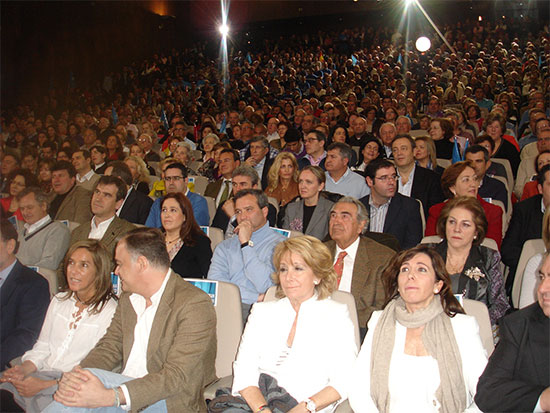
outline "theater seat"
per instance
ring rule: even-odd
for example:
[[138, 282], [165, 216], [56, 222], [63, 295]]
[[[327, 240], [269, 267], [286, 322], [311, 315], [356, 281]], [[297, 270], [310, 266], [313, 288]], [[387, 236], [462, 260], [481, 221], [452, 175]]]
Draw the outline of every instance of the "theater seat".
[[491, 355], [494, 349], [494, 344], [491, 324], [488, 310], [485, 304], [479, 301], [468, 299], [463, 299], [463, 307], [467, 315], [475, 317], [478, 323], [481, 340], [484, 348], [487, 352], [488, 357]]

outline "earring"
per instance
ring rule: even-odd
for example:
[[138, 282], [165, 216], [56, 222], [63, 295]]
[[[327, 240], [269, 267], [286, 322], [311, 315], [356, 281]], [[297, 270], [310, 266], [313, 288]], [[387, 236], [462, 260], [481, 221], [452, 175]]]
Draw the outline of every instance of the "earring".
[[315, 286], [319, 285], [320, 282], [317, 280], [315, 282], [314, 280], [314, 285], [317, 285]]
[[434, 290], [434, 294], [438, 294], [439, 292], [439, 290]]

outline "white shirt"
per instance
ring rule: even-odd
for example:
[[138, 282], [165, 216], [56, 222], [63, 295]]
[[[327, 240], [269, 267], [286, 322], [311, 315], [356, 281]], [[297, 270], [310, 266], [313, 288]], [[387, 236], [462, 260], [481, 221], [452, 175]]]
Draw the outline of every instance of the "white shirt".
[[33, 224], [24, 223], [25, 232], [25, 236], [32, 234], [34, 232], [51, 221], [51, 217], [48, 215], [39, 220]]
[[348, 248], [344, 250], [340, 248], [336, 244], [336, 250], [334, 262], [333, 264], [335, 264], [338, 258], [340, 252], [344, 251], [348, 254], [344, 258], [344, 264], [342, 274], [342, 276], [338, 290], [352, 293], [351, 292], [351, 287], [353, 275], [353, 268], [360, 240], [360, 237], [357, 238]]
[[[147, 365], [147, 353], [149, 338], [155, 316], [167, 283], [171, 273], [171, 269], [169, 269], [159, 290], [151, 296], [150, 300], [152, 304], [148, 307], [146, 305], [146, 299], [141, 295], [134, 293], [130, 295], [129, 299], [136, 314], [137, 318], [136, 324], [134, 330], [134, 340], [125, 368], [121, 374], [127, 376], [134, 378], [141, 378], [148, 374]], [[125, 410], [131, 410], [130, 396], [126, 386], [122, 384], [121, 388], [124, 394], [126, 401]]]
[[51, 301], [38, 339], [33, 348], [23, 355], [22, 361], [30, 360], [38, 369], [43, 371], [52, 370], [65, 372], [69, 371], [80, 362], [103, 336], [110, 324], [117, 306], [116, 300], [112, 299], [106, 302], [100, 314], [90, 314], [86, 309], [82, 313], [82, 319], [76, 323], [76, 329], [70, 327], [75, 321], [74, 315], [78, 310], [74, 296], [64, 301], [63, 298], [66, 293], [59, 293]]
[[399, 176], [398, 181], [399, 182], [398, 187], [398, 192], [403, 195], [406, 196], [411, 197], [412, 187], [414, 179], [414, 175], [416, 167], [416, 165], [414, 165], [409, 175], [409, 178], [406, 184], [403, 185], [401, 176]]
[[97, 225], [96, 224], [96, 217], [94, 216], [91, 221], [91, 228], [90, 232], [88, 236], [88, 239], [92, 239], [101, 240], [103, 237], [108, 227], [114, 219], [115, 215], [109, 219], [104, 221]]
[[93, 169], [92, 168], [89, 172], [82, 176], [80, 176], [80, 174], [76, 173], [76, 178], [77, 182], [82, 183], [90, 180], [95, 173]]

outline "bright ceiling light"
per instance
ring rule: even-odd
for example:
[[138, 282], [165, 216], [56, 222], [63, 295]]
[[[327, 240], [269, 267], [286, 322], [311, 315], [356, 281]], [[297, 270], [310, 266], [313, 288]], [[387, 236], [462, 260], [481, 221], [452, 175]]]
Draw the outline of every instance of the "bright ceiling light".
[[229, 32], [229, 26], [227, 24], [223, 24], [219, 26], [219, 31], [223, 36], [227, 36]]
[[430, 49], [431, 45], [431, 42], [428, 37], [422, 36], [418, 38], [415, 45], [416, 45], [417, 50], [423, 53], [424, 52]]

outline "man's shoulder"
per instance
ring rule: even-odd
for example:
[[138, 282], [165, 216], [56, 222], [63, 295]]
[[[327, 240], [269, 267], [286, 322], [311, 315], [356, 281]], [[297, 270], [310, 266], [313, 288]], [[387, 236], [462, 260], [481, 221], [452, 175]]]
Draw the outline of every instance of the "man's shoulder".
[[514, 312], [504, 317], [501, 321], [501, 323], [510, 329], [515, 330], [519, 329], [522, 330], [527, 327], [530, 323], [534, 323], [542, 321], [550, 322], [550, 320], [544, 314], [538, 302], [536, 302], [520, 310]]
[[414, 174], [415, 178], [419, 177], [423, 179], [438, 180], [438, 176], [435, 172], [423, 167], [416, 165]]
[[191, 202], [202, 202], [202, 201], [206, 202], [206, 199], [202, 196], [199, 194], [189, 191], [186, 195]]
[[527, 211], [533, 212], [534, 207], [537, 211], [541, 211], [541, 203], [542, 195], [539, 194], [522, 201], [519, 202], [515, 204], [514, 208], [517, 210], [522, 212]]
[[128, 232], [136, 228], [136, 226], [128, 221], [115, 215], [115, 216], [111, 224], [109, 225], [113, 227], [113, 228], [117, 228], [121, 232]]
[[88, 197], [92, 195], [91, 191], [80, 185], [75, 185], [71, 191], [70, 190], [69, 196], [73, 196], [77, 198], [83, 197], [84, 196], [88, 196]]
[[[387, 246], [383, 244], [365, 236], [360, 236], [359, 249], [363, 249], [363, 253], [368, 252], [370, 256], [385, 260], [389, 257], [393, 257], [395, 251]], [[372, 253], [375, 252], [375, 254]]]
[[174, 272], [171, 276], [174, 280], [170, 280], [173, 282], [172, 287], [174, 295], [174, 302], [180, 302], [195, 303], [202, 302], [211, 303], [212, 301], [208, 294], [207, 294], [201, 289], [196, 287], [181, 277], [181, 276]]
[[11, 272], [10, 273], [10, 277], [14, 277], [17, 285], [29, 287], [33, 288], [33, 289], [37, 287], [40, 288], [44, 287], [48, 289], [48, 283], [45, 278], [35, 271], [27, 267], [22, 264], [17, 260]]
[[409, 208], [419, 208], [419, 204], [417, 200], [408, 196], [403, 195], [398, 192], [397, 191], [392, 199], [391, 203], [395, 202], [396, 204], [397, 205]]

